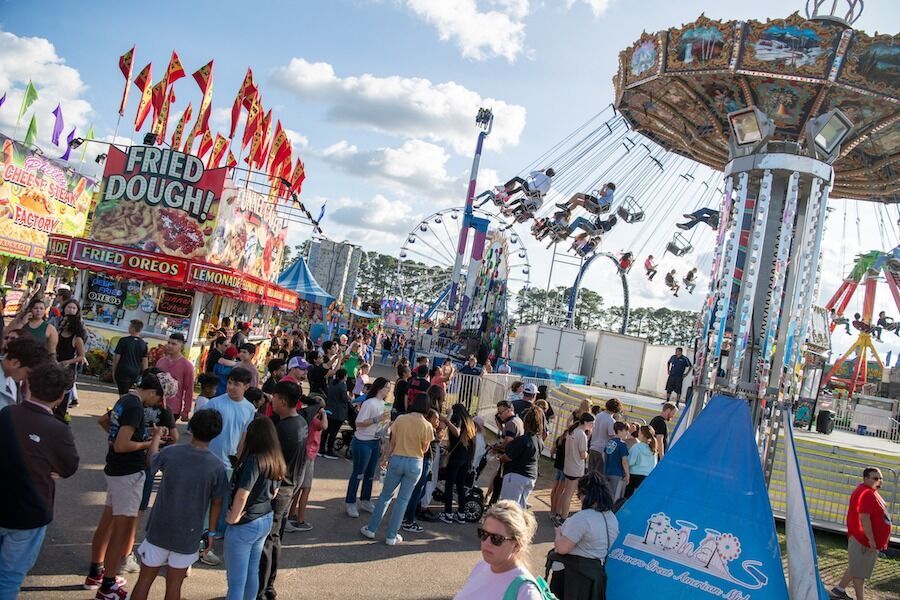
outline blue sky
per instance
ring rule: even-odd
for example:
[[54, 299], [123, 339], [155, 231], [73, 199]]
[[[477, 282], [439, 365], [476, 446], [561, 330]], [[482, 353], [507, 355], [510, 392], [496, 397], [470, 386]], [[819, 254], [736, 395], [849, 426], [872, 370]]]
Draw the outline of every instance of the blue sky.
[[[330, 209], [323, 225], [329, 237], [357, 242], [370, 249], [396, 254], [407, 233], [432, 210], [463, 204], [476, 131], [472, 122], [478, 103], [494, 105], [497, 125], [484, 154], [479, 189], [515, 175], [561, 138], [612, 101], [612, 80], [620, 51], [646, 31], [654, 31], [692, 21], [704, 12], [711, 18], [742, 19], [786, 16], [804, 3], [665, 0], [333, 0], [326, 2], [159, 2], [139, 5], [110, 1], [81, 2], [0, 0], [0, 93], [9, 90], [9, 101], [0, 111], [0, 129], [11, 132], [25, 81], [31, 76], [42, 97], [36, 106], [45, 138], [51, 124], [49, 111], [61, 100], [68, 123], [82, 127], [94, 122], [98, 136], [111, 139], [123, 80], [117, 66], [118, 55], [137, 43], [135, 73], [151, 59], [158, 80], [173, 49], [177, 50], [188, 74], [215, 58], [213, 127], [221, 129], [247, 66], [253, 67], [264, 101], [288, 129], [308, 168], [303, 198], [314, 214], [326, 198]], [[843, 236], [844, 202], [836, 202], [828, 237], [822, 288], [824, 296], [837, 286], [839, 274], [870, 235], [855, 235], [857, 211], [862, 233], [877, 229], [877, 216], [869, 205], [847, 207], [849, 234]], [[900, 30], [900, 5], [889, 0], [870, 0], [857, 27], [868, 32]], [[634, 302], [697, 309], [702, 293], [672, 301], [662, 288], [631, 272]], [[529, 243], [533, 281], [545, 286], [551, 255], [541, 244]], [[173, 120], [190, 99], [197, 107], [200, 92], [189, 77], [177, 82]], [[585, 283], [618, 304], [622, 295], [604, 284], [614, 273], [600, 270]], [[606, 244], [611, 251], [631, 247], [634, 229], [611, 236]], [[119, 135], [127, 137], [137, 101], [134, 87]], [[636, 235], [664, 239], [674, 231], [675, 214], [661, 230]], [[553, 284], [570, 284], [575, 270], [558, 266]], [[290, 232], [295, 243], [309, 235], [308, 228]], [[897, 243], [895, 230], [888, 233], [877, 245]], [[690, 260], [671, 263], [672, 268], [687, 270]]]

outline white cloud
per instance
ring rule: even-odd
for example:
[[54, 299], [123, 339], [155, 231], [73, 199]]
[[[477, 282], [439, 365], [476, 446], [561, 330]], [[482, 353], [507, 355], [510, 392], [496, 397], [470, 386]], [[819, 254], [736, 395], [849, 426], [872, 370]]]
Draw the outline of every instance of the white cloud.
[[284, 128], [285, 133], [291, 143], [294, 150], [304, 149], [309, 146], [309, 141], [307, 137], [293, 130], [286, 128]]
[[567, 8], [572, 8], [577, 3], [585, 4], [589, 6], [595, 17], [602, 16], [608, 9], [612, 2], [612, 0], [567, 0]]
[[322, 151], [320, 156], [328, 163], [356, 176], [368, 179], [373, 179], [390, 184], [400, 184], [422, 192], [445, 191], [451, 179], [446, 170], [446, 166], [449, 156], [442, 147], [419, 140], [408, 140], [398, 148], [385, 147], [369, 151], [362, 151], [345, 140], [341, 140]]
[[398, 247], [405, 236], [420, 221], [420, 216], [415, 214], [409, 203], [398, 200], [392, 200], [379, 193], [367, 201], [349, 198], [340, 198], [329, 201], [323, 228], [332, 237], [339, 238], [343, 236], [357, 243], [370, 244], [386, 247]]
[[400, 137], [421, 139], [449, 144], [457, 154], [468, 155], [471, 151], [475, 131], [474, 118], [479, 107], [490, 107], [495, 113], [494, 128], [486, 143], [494, 150], [517, 144], [525, 126], [526, 112], [524, 107], [485, 97], [455, 82], [433, 83], [427, 79], [395, 76], [379, 77], [370, 74], [340, 78], [329, 63], [311, 63], [301, 58], [293, 58], [287, 66], [276, 68], [273, 74], [273, 82], [291, 92], [299, 99], [321, 101], [327, 104], [325, 119], [335, 124], [372, 130]]
[[414, 13], [436, 28], [442, 41], [454, 41], [464, 57], [475, 60], [484, 60], [500, 56], [512, 63], [525, 49], [525, 24], [523, 19], [528, 15], [530, 9], [528, 0], [493, 0], [487, 4], [492, 5], [492, 10], [480, 11], [477, 0], [407, 0], [406, 5]]
[[81, 97], [87, 89], [77, 70], [66, 65], [51, 42], [43, 38], [19, 36], [0, 30], [0, 89], [7, 92], [6, 103], [0, 113], [0, 124], [9, 134], [13, 133], [27, 83], [30, 79], [38, 92], [38, 98], [23, 118], [18, 128], [18, 137], [23, 139], [32, 113], [36, 116], [38, 133], [37, 145], [46, 150], [49, 156], [61, 154], [65, 148], [52, 146], [50, 140], [55, 118], [51, 113], [59, 102], [62, 109], [65, 124], [61, 144], [72, 127], [77, 127], [81, 135], [85, 132], [92, 110], [90, 103]]

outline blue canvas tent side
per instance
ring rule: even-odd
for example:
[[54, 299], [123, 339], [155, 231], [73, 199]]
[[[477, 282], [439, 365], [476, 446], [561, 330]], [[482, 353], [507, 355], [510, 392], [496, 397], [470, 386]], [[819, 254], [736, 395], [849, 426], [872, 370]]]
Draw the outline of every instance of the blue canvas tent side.
[[729, 600], [788, 600], [788, 592], [774, 522], [746, 401], [722, 395], [716, 395], [617, 514], [620, 532], [607, 561], [608, 584], [607, 597], [613, 600], [632, 598], [664, 598], [668, 600], [723, 598]]
[[327, 293], [316, 281], [312, 275], [305, 260], [301, 258], [295, 262], [287, 269], [280, 274], [277, 281], [278, 285], [296, 292], [301, 299], [311, 302], [315, 302], [327, 307], [336, 299]]

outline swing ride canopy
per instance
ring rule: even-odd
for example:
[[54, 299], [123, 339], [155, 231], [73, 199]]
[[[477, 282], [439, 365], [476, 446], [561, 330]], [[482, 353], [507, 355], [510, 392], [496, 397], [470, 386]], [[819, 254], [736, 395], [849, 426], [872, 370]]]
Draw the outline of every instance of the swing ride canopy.
[[665, 148], [721, 171], [729, 160], [729, 113], [753, 105], [762, 110], [776, 125], [773, 141], [802, 142], [806, 122], [836, 107], [855, 124], [835, 163], [834, 197], [900, 203], [900, 78], [896, 77], [900, 58], [900, 35], [869, 35], [851, 28], [839, 19], [807, 20], [796, 13], [783, 20], [756, 21], [716, 21], [702, 16], [693, 23], [652, 34], [645, 33], [629, 48], [620, 53], [618, 73], [614, 79], [616, 107], [632, 127]]

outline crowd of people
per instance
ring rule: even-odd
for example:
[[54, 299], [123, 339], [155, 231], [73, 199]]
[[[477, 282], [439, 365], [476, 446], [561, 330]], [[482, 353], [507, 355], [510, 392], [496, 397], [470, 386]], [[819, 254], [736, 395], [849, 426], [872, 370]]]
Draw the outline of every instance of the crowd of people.
[[[667, 402], [649, 424], [626, 420], [621, 402], [611, 397], [601, 408], [586, 400], [570, 414], [557, 414], [550, 405], [546, 387], [515, 380], [492, 416], [497, 438], [487, 435], [483, 405], [473, 417], [471, 399], [461, 392], [448, 402], [447, 388], [457, 375], [475, 376], [485, 372], [473, 356], [457, 370], [449, 361], [434, 369], [427, 357], [396, 356], [396, 378], [368, 377], [381, 338], [365, 330], [315, 345], [303, 332], [278, 332], [271, 341], [264, 379], [255, 365], [257, 346], [247, 340], [244, 323], [215, 331], [198, 376], [183, 353], [185, 340], [178, 332], [169, 336], [163, 355], [151, 367], [139, 322], [135, 321], [113, 351], [113, 378], [120, 397], [100, 419], [108, 447], [104, 468], [106, 502], [92, 539], [84, 587], [101, 600], [146, 599], [161, 569], [165, 567], [165, 598], [177, 599], [194, 562], [224, 566], [228, 599], [275, 599], [284, 534], [311, 531], [307, 510], [317, 459], [335, 460], [338, 440], [351, 460], [343, 511], [352, 519], [368, 514], [359, 535], [395, 546], [435, 522], [460, 525], [472, 520], [469, 504], [472, 492], [487, 506], [477, 530], [483, 560], [476, 565], [456, 598], [603, 598], [606, 555], [620, 532], [615, 514], [664, 457], [668, 447], [668, 425], [677, 407]], [[38, 555], [53, 513], [55, 480], [75, 474], [80, 460], [64, 408], [72, 404], [77, 366], [83, 358], [84, 330], [77, 301], [63, 301], [56, 326], [45, 318], [46, 305], [34, 301], [24, 326], [4, 332], [0, 391], [0, 477], [12, 492], [0, 496], [0, 599], [13, 598]], [[547, 561], [549, 582], [530, 573], [524, 559], [538, 525], [529, 500], [536, 485], [545, 444], [554, 463], [549, 516], [555, 540]], [[691, 364], [678, 351], [668, 366], [670, 379], [682, 379]], [[146, 533], [134, 552], [137, 528], [147, 510]], [[443, 507], [434, 513], [435, 481], [439, 481]], [[851, 566], [845, 581], [855, 583], [862, 569]], [[139, 573], [131, 590], [121, 574]], [[565, 427], [550, 427], [558, 419], [565, 419]]]

